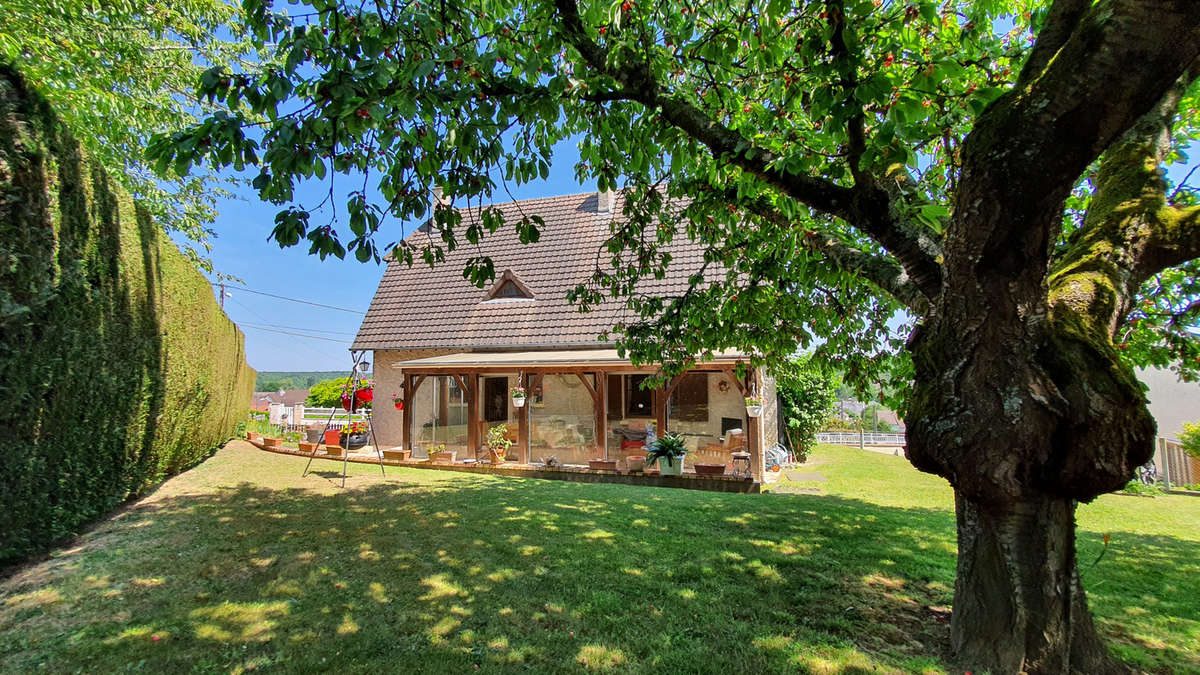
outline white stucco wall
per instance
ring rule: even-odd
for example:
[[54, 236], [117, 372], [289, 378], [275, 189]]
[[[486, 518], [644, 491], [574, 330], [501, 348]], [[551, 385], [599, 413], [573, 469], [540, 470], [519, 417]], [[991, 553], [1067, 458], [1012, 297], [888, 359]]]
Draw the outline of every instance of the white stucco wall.
[[1137, 371], [1138, 378], [1150, 388], [1147, 394], [1149, 401], [1149, 408], [1158, 425], [1158, 436], [1177, 441], [1182, 430], [1183, 423], [1200, 421], [1200, 383], [1182, 383], [1175, 374], [1165, 369], [1142, 369]]

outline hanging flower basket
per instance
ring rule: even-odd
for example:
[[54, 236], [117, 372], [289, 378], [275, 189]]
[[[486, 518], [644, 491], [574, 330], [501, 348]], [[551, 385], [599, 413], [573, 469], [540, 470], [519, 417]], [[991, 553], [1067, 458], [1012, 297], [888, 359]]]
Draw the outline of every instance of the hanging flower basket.
[[355, 398], [358, 403], [363, 404], [373, 401], [373, 389], [367, 388], [360, 388], [355, 391]]
[[402, 393], [393, 393], [391, 397], [394, 405], [395, 409], [399, 411], [403, 411], [404, 407], [404, 401]]
[[519, 408], [524, 407], [526, 399], [526, 393], [523, 387], [518, 386], [511, 389], [511, 394], [513, 406]]
[[394, 406], [397, 411], [403, 411], [404, 409], [404, 400], [394, 401]]
[[343, 394], [341, 397], [341, 405], [345, 410], [350, 411], [352, 408], [354, 399], [351, 395], [347, 394]]
[[745, 398], [747, 413], [747, 415], [752, 418], [756, 418], [761, 417], [763, 405], [762, 399], [756, 396], [750, 396]]

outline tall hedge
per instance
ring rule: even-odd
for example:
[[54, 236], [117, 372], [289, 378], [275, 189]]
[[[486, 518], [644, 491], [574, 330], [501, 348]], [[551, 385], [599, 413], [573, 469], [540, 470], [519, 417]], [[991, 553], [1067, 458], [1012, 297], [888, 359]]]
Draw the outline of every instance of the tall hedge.
[[0, 514], [0, 563], [16, 560], [43, 549], [165, 478], [202, 460], [229, 437], [248, 406], [256, 374], [245, 364], [243, 335], [218, 308], [208, 283], [137, 204], [98, 166], [81, 155], [79, 146], [48, 106], [10, 67], [0, 65]]

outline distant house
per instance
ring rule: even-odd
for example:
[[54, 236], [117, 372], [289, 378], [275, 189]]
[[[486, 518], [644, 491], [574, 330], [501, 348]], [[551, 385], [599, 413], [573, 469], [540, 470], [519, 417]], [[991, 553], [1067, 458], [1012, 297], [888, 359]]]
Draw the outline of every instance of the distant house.
[[[546, 221], [538, 244], [523, 246], [511, 227], [486, 236], [479, 247], [462, 245], [435, 268], [390, 262], [351, 349], [373, 351], [377, 401], [397, 392], [404, 398], [403, 413], [390, 405], [376, 404], [375, 429], [382, 446], [403, 446], [422, 458], [439, 445], [470, 459], [480, 455], [487, 428], [503, 423], [516, 443], [509, 459], [519, 463], [536, 463], [551, 455], [564, 464], [583, 464], [591, 458], [624, 459], [645, 452], [646, 430], [680, 432], [692, 450], [683, 468], [688, 472], [694, 462], [731, 464], [732, 452], [749, 451], [753, 475], [761, 478], [764, 448], [777, 442], [775, 382], [760, 370], [748, 368], [742, 378], [735, 371], [744, 354], [717, 355], [660, 388], [641, 389], [642, 380], [658, 371], [654, 366], [636, 367], [598, 336], [619, 321], [622, 309], [614, 302], [582, 314], [566, 300], [567, 291], [592, 274], [612, 219], [621, 212], [619, 195], [590, 193], [530, 200], [501, 206], [510, 222], [535, 213]], [[673, 264], [666, 280], [647, 280], [642, 291], [667, 296], [684, 292], [688, 274], [700, 268], [702, 249], [686, 240], [672, 243]], [[483, 291], [464, 280], [460, 271], [468, 259], [483, 253], [491, 257], [498, 272], [495, 283]], [[748, 417], [744, 396], [758, 392], [768, 403], [761, 419]], [[509, 390], [520, 384], [530, 394], [524, 408], [514, 407]], [[462, 210], [463, 228], [480, 217], [478, 209]], [[409, 238], [417, 244], [430, 235], [424, 227]]]
[[309, 389], [297, 389], [295, 390], [284, 390], [282, 396], [277, 392], [254, 392], [252, 397], [251, 406], [252, 410], [263, 412], [268, 411], [271, 403], [281, 403], [288, 408], [304, 404], [309, 394]]

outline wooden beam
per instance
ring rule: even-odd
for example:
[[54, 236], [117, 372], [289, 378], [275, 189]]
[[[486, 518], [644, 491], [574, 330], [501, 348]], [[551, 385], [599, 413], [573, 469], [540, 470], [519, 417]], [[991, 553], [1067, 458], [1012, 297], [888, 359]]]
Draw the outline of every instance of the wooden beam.
[[740, 393], [744, 397], [748, 396], [748, 388], [741, 379], [737, 377], [735, 367], [732, 365], [724, 365], [721, 369], [738, 388]]
[[525, 407], [517, 408], [518, 426], [518, 440], [517, 445], [518, 461], [523, 464], [530, 464], [529, 449], [529, 409], [531, 405], [532, 390], [528, 385], [528, 375], [522, 371], [518, 377], [518, 383], [527, 393]]
[[690, 374], [691, 370], [673, 378], [664, 391], [664, 397], [668, 400], [674, 391], [683, 380], [686, 375]]
[[404, 377], [404, 409], [402, 413], [402, 442], [403, 448], [411, 453], [413, 451], [412, 442], [412, 407], [415, 399], [416, 387], [419, 385], [414, 384], [414, 376], [407, 373]]
[[609, 457], [608, 450], [607, 405], [608, 398], [607, 391], [607, 373], [603, 371], [596, 371], [595, 376], [596, 380], [595, 407], [595, 429], [598, 455], [606, 459]]
[[594, 375], [594, 373], [577, 372], [576, 375], [585, 386], [596, 403], [598, 394], [597, 388], [588, 382], [587, 375]]

